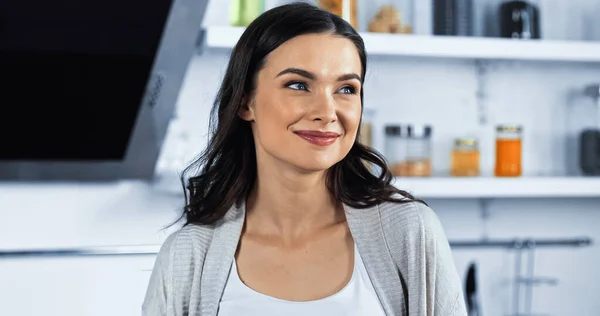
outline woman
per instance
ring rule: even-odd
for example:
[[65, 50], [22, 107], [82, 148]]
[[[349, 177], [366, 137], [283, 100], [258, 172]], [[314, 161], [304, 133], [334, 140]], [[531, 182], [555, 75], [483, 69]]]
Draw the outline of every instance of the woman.
[[[185, 171], [201, 170], [188, 179], [184, 227], [167, 238], [158, 255], [143, 306], [144, 315], [194, 315], [198, 316], [263, 315], [435, 315], [443, 316], [466, 315], [461, 288], [444, 232], [435, 214], [425, 204], [391, 185], [391, 175], [381, 154], [357, 142], [362, 111], [363, 85], [366, 69], [366, 55], [362, 39], [350, 25], [340, 18], [308, 4], [292, 4], [275, 8], [263, 14], [248, 27], [233, 50], [212, 114], [217, 120], [205, 153]], [[373, 175], [365, 162], [377, 166], [380, 176]]]

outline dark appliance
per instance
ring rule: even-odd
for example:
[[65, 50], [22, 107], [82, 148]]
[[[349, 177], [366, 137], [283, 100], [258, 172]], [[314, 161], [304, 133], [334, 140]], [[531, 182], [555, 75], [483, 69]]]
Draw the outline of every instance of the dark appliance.
[[0, 180], [107, 180], [132, 178], [145, 179], [152, 178], [156, 161], [190, 60], [195, 53], [207, 0], [131, 0], [127, 1], [111, 0], [94, 1], [66, 0], [51, 1], [43, 0], [2, 0], [0, 4], [0, 92]]
[[579, 145], [580, 151], [579, 155], [580, 159], [580, 168], [584, 175], [600, 176], [600, 85], [592, 85], [587, 87], [586, 88], [584, 94], [594, 100], [596, 108], [596, 128], [587, 128], [582, 131], [579, 138]]
[[527, 1], [509, 1], [504, 3], [500, 7], [500, 22], [501, 36], [508, 38], [533, 39], [541, 39], [540, 28], [540, 15], [539, 8], [535, 5]]

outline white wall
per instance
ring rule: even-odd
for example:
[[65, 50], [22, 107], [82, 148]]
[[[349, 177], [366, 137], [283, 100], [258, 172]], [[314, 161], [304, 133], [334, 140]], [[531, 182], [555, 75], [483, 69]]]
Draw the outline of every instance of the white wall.
[[[443, 174], [448, 170], [448, 154], [452, 137], [472, 133], [482, 138], [482, 168], [489, 173], [493, 162], [492, 155], [493, 123], [515, 121], [525, 125], [524, 169], [527, 175], [568, 173], [565, 115], [571, 112], [566, 95], [585, 84], [600, 80], [600, 65], [501, 62], [491, 64], [488, 85], [489, 126], [479, 126], [477, 118], [475, 69], [472, 62], [451, 60], [409, 59], [371, 57], [365, 89], [365, 106], [377, 109], [376, 121], [379, 127], [388, 122], [425, 122], [433, 124], [435, 129], [434, 163], [436, 173]], [[162, 231], [162, 227], [174, 220], [183, 202], [179, 197], [157, 192], [148, 184], [133, 182], [83, 185], [72, 183], [50, 184], [0, 184], [0, 249], [10, 249], [67, 246], [156, 244], [161, 242], [170, 230]], [[0, 260], [0, 315], [129, 315], [137, 313], [153, 258], [140, 256], [127, 258], [49, 259]], [[481, 219], [478, 200], [434, 200], [428, 201], [437, 212], [450, 239], [475, 239], [485, 235], [492, 238], [536, 237], [549, 238], [587, 236], [600, 241], [600, 199], [578, 199], [516, 200], [510, 199], [490, 201], [490, 218], [485, 222]], [[548, 249], [537, 251], [536, 273], [558, 278], [558, 286], [536, 288], [534, 295], [534, 312], [555, 315], [598, 315], [600, 288], [600, 246], [577, 249]], [[161, 168], [172, 174], [204, 146], [207, 127], [207, 115], [227, 61], [227, 52], [209, 51], [206, 55], [193, 59], [177, 108], [177, 118], [171, 128], [161, 160]], [[480, 289], [484, 313], [491, 316], [508, 315], [512, 307], [511, 279], [513, 271], [513, 252], [495, 249], [481, 250], [454, 250], [455, 261], [462, 276], [469, 261], [477, 260], [480, 271]], [[223, 24], [220, 19], [227, 17], [226, 1], [211, 1], [205, 25]], [[383, 149], [383, 137], [380, 127], [375, 144], [378, 149]], [[597, 5], [598, 1], [577, 1], [587, 5]]]

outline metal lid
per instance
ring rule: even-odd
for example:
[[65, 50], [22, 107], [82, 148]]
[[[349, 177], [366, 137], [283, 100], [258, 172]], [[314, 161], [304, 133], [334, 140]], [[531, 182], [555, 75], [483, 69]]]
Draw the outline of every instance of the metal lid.
[[409, 137], [416, 138], [427, 138], [431, 137], [433, 129], [430, 125], [409, 125], [408, 127], [408, 131]]
[[401, 127], [398, 125], [388, 125], [386, 126], [385, 127], [385, 133], [386, 135], [395, 136], [399, 136], [401, 133]]
[[500, 124], [502, 125], [497, 125], [496, 130], [497, 128], [497, 132], [505, 132], [520, 133], [522, 130], [522, 126], [517, 124]]
[[456, 138], [455, 141], [455, 146], [460, 147], [475, 147], [479, 144], [478, 143], [477, 139], [473, 138]]
[[404, 125], [388, 125], [385, 127], [385, 131], [386, 135], [393, 136], [401, 136], [405, 137], [409, 136], [408, 126]]

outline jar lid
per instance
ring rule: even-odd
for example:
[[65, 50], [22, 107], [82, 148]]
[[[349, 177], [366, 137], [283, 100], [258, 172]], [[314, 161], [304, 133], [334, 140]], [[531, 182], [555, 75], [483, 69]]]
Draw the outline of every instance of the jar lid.
[[473, 147], [477, 146], [477, 139], [473, 138], [459, 138], [455, 139], [455, 146], [460, 147], [464, 146], [467, 147]]
[[432, 133], [432, 127], [429, 125], [409, 125], [408, 128], [408, 133], [410, 137], [419, 138], [427, 138], [431, 137]]
[[388, 135], [399, 136], [400, 134], [401, 127], [397, 125], [387, 125], [385, 128], [385, 134]]
[[395, 136], [409, 136], [408, 127], [404, 125], [387, 125], [385, 128], [385, 133], [386, 135]]
[[497, 125], [496, 130], [497, 128], [497, 132], [509, 132], [518, 133], [522, 131], [522, 126], [517, 124], [500, 124], [502, 125]]

